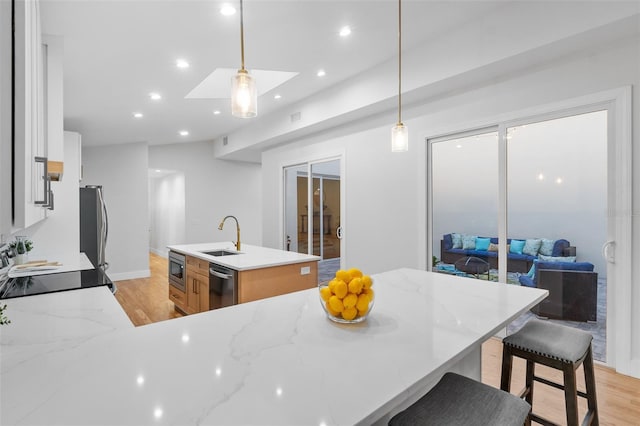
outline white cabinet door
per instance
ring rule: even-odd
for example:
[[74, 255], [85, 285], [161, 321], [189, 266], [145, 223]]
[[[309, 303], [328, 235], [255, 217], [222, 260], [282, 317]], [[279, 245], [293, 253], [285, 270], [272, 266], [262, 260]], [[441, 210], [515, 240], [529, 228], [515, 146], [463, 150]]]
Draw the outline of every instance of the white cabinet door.
[[15, 137], [14, 146], [16, 159], [14, 172], [15, 184], [14, 191], [15, 213], [13, 227], [18, 230], [27, 227], [45, 218], [47, 209], [42, 207], [46, 184], [46, 173], [42, 162], [36, 161], [37, 157], [47, 157], [44, 106], [45, 96], [42, 43], [40, 25], [39, 4], [37, 0], [17, 0], [15, 4], [15, 72], [14, 76], [15, 84]]

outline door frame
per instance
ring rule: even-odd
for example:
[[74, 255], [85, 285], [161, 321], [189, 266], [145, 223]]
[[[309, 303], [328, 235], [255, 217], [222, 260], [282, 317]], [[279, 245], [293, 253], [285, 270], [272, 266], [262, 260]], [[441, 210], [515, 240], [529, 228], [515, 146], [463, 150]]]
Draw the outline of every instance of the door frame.
[[[620, 88], [600, 92], [503, 114], [492, 119], [480, 121], [474, 124], [449, 129], [425, 137], [426, 194], [425, 215], [427, 222], [425, 229], [427, 233], [425, 240], [426, 265], [428, 270], [432, 269], [430, 260], [433, 253], [431, 241], [433, 217], [432, 210], [432, 183], [431, 168], [432, 154], [431, 145], [434, 140], [441, 140], [445, 137], [481, 129], [498, 127], [499, 183], [499, 239], [507, 238], [507, 189], [506, 178], [507, 150], [506, 129], [509, 127], [589, 112], [607, 110], [607, 172], [608, 178], [607, 193], [607, 239], [614, 241], [614, 257], [607, 262], [607, 364], [624, 374], [640, 377], [640, 358], [632, 358], [632, 237], [632, 86], [625, 86]], [[506, 247], [501, 245], [499, 256], [499, 280], [506, 283]]]
[[314, 164], [340, 160], [340, 224], [342, 231], [340, 240], [340, 268], [344, 268], [346, 264], [346, 243], [345, 232], [347, 219], [346, 212], [347, 199], [346, 194], [346, 177], [345, 152], [341, 151], [320, 156], [314, 156], [304, 157], [291, 161], [283, 162], [279, 164], [280, 183], [279, 188], [279, 225], [278, 242], [280, 247], [286, 250], [286, 239], [284, 238], [286, 201], [285, 196], [285, 175], [284, 170], [289, 167], [306, 165], [308, 178], [307, 185], [307, 212], [309, 219], [308, 224], [308, 228], [311, 232], [308, 233], [308, 247], [307, 254], [313, 254], [313, 246], [312, 241], [313, 237], [312, 228], [312, 188], [313, 177], [311, 171]]

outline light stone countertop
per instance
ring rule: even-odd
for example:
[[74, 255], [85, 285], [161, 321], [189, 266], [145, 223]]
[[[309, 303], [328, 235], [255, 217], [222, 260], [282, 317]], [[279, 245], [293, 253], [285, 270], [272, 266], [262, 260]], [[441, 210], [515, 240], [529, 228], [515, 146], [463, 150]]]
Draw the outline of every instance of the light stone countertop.
[[235, 245], [231, 242], [220, 242], [218, 243], [208, 243], [181, 245], [175, 245], [167, 246], [170, 250], [212, 262], [239, 271], [264, 268], [283, 265], [315, 261], [319, 261], [321, 258], [317, 256], [245, 244], [241, 244], [241, 249], [237, 255], [217, 256], [212, 256], [204, 254], [205, 251], [222, 250], [237, 252]]
[[0, 326], [1, 375], [0, 380], [0, 423], [10, 425], [108, 425], [344, 425], [376, 423], [409, 398], [431, 387], [436, 379], [470, 353], [479, 353], [480, 344], [547, 295], [547, 291], [409, 269], [401, 269], [373, 275], [376, 302], [368, 319], [362, 324], [346, 325], [329, 322], [321, 308], [317, 289], [311, 289], [135, 328], [125, 323], [116, 301], [106, 288], [99, 288], [6, 300], [11, 325]]
[[67, 254], [41, 255], [36, 256], [30, 255], [29, 261], [44, 260], [51, 262], [57, 262], [61, 263], [61, 266], [54, 269], [44, 269], [36, 271], [31, 270], [29, 271], [9, 270], [9, 277], [31, 276], [49, 274], [66, 272], [84, 270], [94, 269], [93, 265], [84, 252]]

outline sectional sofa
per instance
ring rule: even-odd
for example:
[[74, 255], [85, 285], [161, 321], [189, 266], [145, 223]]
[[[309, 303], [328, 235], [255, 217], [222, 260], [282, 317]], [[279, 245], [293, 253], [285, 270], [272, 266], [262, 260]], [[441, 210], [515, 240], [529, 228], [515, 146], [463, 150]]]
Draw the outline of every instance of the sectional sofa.
[[[531, 269], [533, 262], [540, 255], [555, 257], [568, 257], [576, 255], [576, 248], [570, 245], [569, 241], [565, 239], [552, 240], [541, 238], [533, 239], [508, 239], [507, 270], [511, 272], [527, 273]], [[498, 268], [498, 237], [486, 237], [463, 234], [450, 233], [444, 234], [441, 243], [441, 261], [448, 264], [453, 264], [459, 259], [471, 256], [480, 258], [488, 262], [491, 268]]]

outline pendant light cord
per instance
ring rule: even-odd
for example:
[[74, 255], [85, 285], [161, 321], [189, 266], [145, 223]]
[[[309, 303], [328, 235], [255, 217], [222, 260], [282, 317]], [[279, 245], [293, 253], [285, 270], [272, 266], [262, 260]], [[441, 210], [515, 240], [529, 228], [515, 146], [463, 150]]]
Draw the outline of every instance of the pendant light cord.
[[245, 69], [244, 54], [244, 41], [243, 20], [243, 0], [240, 0], [240, 16], [241, 20], [240, 25], [241, 52], [241, 68], [244, 72]]
[[398, 124], [402, 124], [401, 113], [401, 93], [402, 85], [401, 87], [402, 71], [401, 49], [402, 31], [402, 22], [401, 15], [402, 17], [401, 4], [401, 0], [398, 0]]

